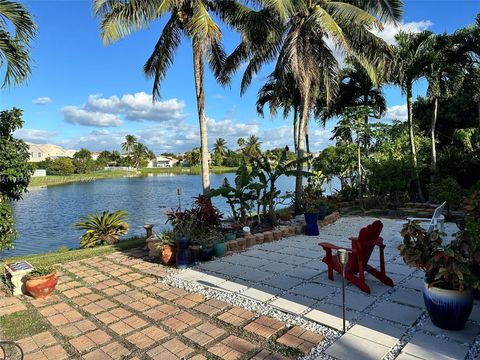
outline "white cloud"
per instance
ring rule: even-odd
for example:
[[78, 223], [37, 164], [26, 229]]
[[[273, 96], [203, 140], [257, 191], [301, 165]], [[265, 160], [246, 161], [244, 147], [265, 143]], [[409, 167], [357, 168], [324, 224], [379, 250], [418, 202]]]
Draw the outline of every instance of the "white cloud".
[[434, 24], [430, 21], [426, 20], [424, 21], [401, 23], [397, 25], [393, 23], [388, 23], [384, 25], [383, 31], [376, 30], [372, 32], [383, 39], [389, 44], [395, 44], [395, 36], [398, 32], [402, 30], [406, 32], [417, 33], [428, 29]]
[[121, 120], [115, 115], [106, 113], [89, 111], [75, 106], [67, 106], [61, 109], [64, 116], [64, 121], [71, 124], [98, 127], [119, 126], [122, 124], [122, 120]]
[[38, 129], [33, 129], [23, 128], [15, 131], [14, 134], [15, 137], [22, 139], [28, 142], [37, 143], [45, 143], [50, 141], [52, 137], [58, 134], [56, 132]]
[[388, 120], [402, 120], [402, 121], [407, 119], [407, 103], [400, 105], [395, 105], [387, 108], [387, 112], [383, 119]]
[[124, 94], [121, 98], [114, 96], [107, 98], [103, 98], [99, 95], [90, 95], [86, 103], [83, 108], [88, 111], [112, 114], [121, 115], [127, 120], [136, 121], [151, 121], [160, 122], [176, 120], [177, 121], [186, 117], [183, 111], [185, 107], [185, 103], [175, 98], [163, 101], [159, 101], [153, 102], [153, 96], [144, 92], [140, 92], [133, 94]]
[[34, 103], [32, 104], [43, 105], [50, 104], [52, 102], [51, 98], [47, 97], [39, 97], [31, 101]]

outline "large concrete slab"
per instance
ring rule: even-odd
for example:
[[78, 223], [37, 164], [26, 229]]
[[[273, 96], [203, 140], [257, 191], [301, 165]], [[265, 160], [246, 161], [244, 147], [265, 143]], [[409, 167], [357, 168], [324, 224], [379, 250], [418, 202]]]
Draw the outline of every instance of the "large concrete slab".
[[388, 320], [397, 322], [408, 326], [413, 325], [422, 314], [424, 310], [409, 306], [388, 301], [384, 301], [380, 303], [379, 302], [378, 306], [371, 311], [371, 315], [377, 316]]
[[327, 354], [338, 360], [381, 360], [389, 352], [390, 348], [375, 342], [347, 333], [343, 335], [340, 339], [333, 343], [325, 352]]
[[468, 351], [468, 347], [463, 345], [422, 333], [418, 332], [412, 338], [407, 345], [403, 348], [402, 352], [409, 355], [415, 356], [421, 359], [430, 360], [430, 359], [443, 360], [464, 359]]

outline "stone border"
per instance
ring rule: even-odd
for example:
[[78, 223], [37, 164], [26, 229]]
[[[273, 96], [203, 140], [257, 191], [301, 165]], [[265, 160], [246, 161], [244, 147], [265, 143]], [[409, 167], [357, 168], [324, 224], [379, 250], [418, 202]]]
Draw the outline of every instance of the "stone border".
[[[276, 229], [259, 233], [249, 235], [225, 242], [226, 250], [225, 256], [244, 251], [253, 246], [274, 241], [276, 241], [293, 236], [304, 234], [305, 224], [300, 225], [278, 226]], [[321, 228], [334, 223], [341, 217], [340, 212], [336, 211], [327, 216], [322, 220], [317, 222], [319, 227]]]

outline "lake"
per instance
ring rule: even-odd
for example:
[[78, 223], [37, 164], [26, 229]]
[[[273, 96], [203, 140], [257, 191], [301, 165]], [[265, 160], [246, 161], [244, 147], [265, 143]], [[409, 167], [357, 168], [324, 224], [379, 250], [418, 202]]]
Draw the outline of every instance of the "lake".
[[[178, 206], [177, 188], [181, 188], [181, 202], [182, 208], [191, 206], [193, 197], [198, 195], [201, 191], [201, 180], [200, 175], [174, 175], [162, 174], [153, 176], [116, 178], [42, 188], [31, 189], [21, 201], [13, 204], [14, 211], [19, 237], [15, 243], [15, 249], [1, 253], [0, 257], [43, 253], [56, 250], [63, 245], [69, 248], [78, 248], [79, 238], [83, 232], [72, 228], [72, 224], [78, 222], [81, 215], [91, 212], [108, 210], [113, 211], [121, 209], [128, 211], [128, 222], [130, 226], [129, 235], [144, 235], [143, 225], [147, 223], [154, 224], [154, 231], [158, 232], [168, 227], [165, 223], [166, 219], [164, 211]], [[278, 180], [277, 188], [283, 192], [294, 190], [295, 179], [291, 177], [283, 177]], [[219, 187], [226, 176], [232, 184], [235, 174], [210, 174], [212, 188]], [[226, 216], [230, 215], [229, 207], [222, 198], [218, 197], [212, 201]]]

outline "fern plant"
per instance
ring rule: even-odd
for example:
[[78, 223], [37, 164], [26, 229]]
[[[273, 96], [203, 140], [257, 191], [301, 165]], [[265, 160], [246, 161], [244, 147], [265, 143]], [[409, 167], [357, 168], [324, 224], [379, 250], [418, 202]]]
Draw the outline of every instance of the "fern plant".
[[87, 213], [86, 216], [82, 216], [80, 222], [74, 224], [74, 228], [85, 230], [85, 234], [80, 237], [80, 246], [83, 248], [93, 247], [97, 245], [106, 244], [113, 244], [120, 241], [120, 236], [128, 233], [129, 225], [125, 220], [128, 214], [123, 210], [119, 210], [112, 213], [105, 211], [100, 215], [97, 211], [93, 214]]

